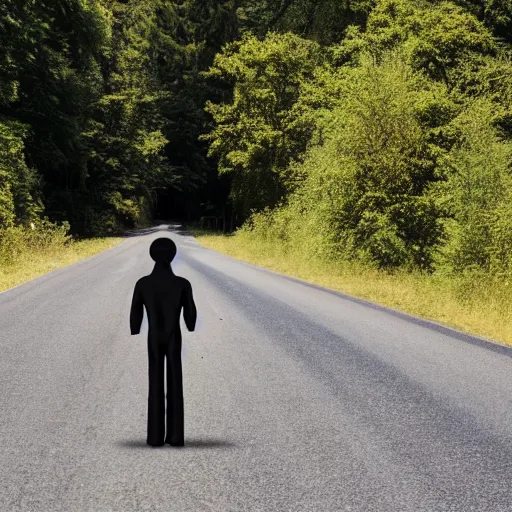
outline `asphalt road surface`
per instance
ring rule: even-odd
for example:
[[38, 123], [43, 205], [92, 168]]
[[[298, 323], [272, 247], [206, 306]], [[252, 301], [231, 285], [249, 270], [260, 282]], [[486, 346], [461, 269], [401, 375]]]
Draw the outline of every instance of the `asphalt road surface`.
[[[201, 512], [343, 511], [378, 512], [512, 512], [512, 350], [490, 349], [473, 338], [240, 262], [200, 246], [190, 235], [174, 233], [162, 224], [100, 254], [0, 294], [0, 512], [35, 511], [127, 512], [132, 511]], [[175, 272], [191, 280], [198, 309], [197, 332], [184, 334], [185, 448], [151, 448], [145, 445], [147, 394], [146, 324], [140, 336], [129, 336], [129, 310], [135, 280], [153, 270], [148, 251], [152, 239], [168, 234], [179, 244]]]

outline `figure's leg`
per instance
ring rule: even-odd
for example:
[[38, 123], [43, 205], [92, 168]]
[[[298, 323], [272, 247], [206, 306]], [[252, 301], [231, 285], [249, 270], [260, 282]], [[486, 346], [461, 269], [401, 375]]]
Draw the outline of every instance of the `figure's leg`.
[[147, 434], [147, 444], [154, 446], [159, 446], [164, 444], [165, 430], [165, 402], [164, 379], [164, 360], [165, 354], [164, 350], [155, 343], [148, 342], [149, 380], [148, 407]]
[[183, 389], [182, 372], [181, 349], [181, 339], [177, 339], [174, 343], [169, 346], [169, 350], [167, 356], [167, 433], [165, 442], [175, 446], [184, 446], [184, 408]]

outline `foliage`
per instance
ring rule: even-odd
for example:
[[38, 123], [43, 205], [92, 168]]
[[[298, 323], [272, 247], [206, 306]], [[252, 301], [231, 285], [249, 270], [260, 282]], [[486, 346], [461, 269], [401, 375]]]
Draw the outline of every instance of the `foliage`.
[[377, 57], [388, 50], [399, 46], [403, 49], [408, 61], [415, 69], [424, 71], [432, 80], [441, 80], [450, 86], [449, 71], [459, 66], [469, 55], [493, 53], [498, 49], [490, 31], [472, 15], [451, 2], [443, 1], [432, 4], [426, 1], [416, 2], [409, 0], [380, 0], [370, 14], [365, 32], [352, 28], [336, 50], [341, 60], [359, 55], [361, 49]]
[[109, 233], [149, 222], [158, 203], [183, 204], [182, 215], [199, 217], [205, 211], [221, 216], [234, 204], [242, 234], [262, 240], [279, 239], [284, 250], [303, 252], [327, 259], [350, 259], [386, 269], [415, 268], [442, 273], [484, 272], [504, 277], [512, 274], [512, 59], [512, 0], [220, 0], [51, 0], [2, 0], [0, 8], [0, 235], [5, 262], [20, 239], [44, 245], [36, 233], [57, 231], [64, 221], [70, 222], [70, 232]]
[[39, 178], [35, 172], [27, 167], [24, 157], [24, 144], [23, 139], [26, 135], [26, 127], [17, 122], [0, 122], [0, 229], [13, 226], [16, 221], [25, 224], [35, 221], [43, 208], [37, 192], [40, 186]]
[[512, 143], [502, 140], [493, 124], [494, 109], [492, 102], [482, 96], [466, 107], [451, 123], [460, 133], [458, 142], [443, 159], [439, 169], [445, 179], [437, 184], [433, 189], [448, 210], [446, 243], [440, 251], [439, 263], [459, 272], [465, 269], [478, 269], [506, 273], [510, 271], [510, 255], [512, 251], [511, 239], [508, 233], [512, 217], [512, 204], [510, 200], [512, 189], [512, 177], [510, 171], [512, 159]]
[[496, 36], [509, 43], [512, 42], [512, 0], [456, 0], [456, 3], [466, 9], [491, 29]]
[[[240, 231], [262, 240], [278, 239], [287, 247], [325, 258], [355, 258], [383, 268], [403, 267], [452, 272], [476, 269], [504, 274], [510, 271], [510, 152], [508, 140], [511, 133], [511, 60], [502, 44], [492, 36], [499, 31], [483, 14], [451, 2], [414, 2], [407, 0], [380, 0], [372, 7], [365, 22], [346, 27], [345, 37], [330, 48], [309, 76], [298, 76], [297, 94], [287, 116], [288, 124], [275, 130], [296, 157], [285, 160], [286, 170], [278, 173], [295, 184], [277, 196], [266, 190], [261, 197], [262, 182], [251, 182], [241, 170], [249, 169], [261, 176], [272, 171], [272, 162], [250, 158], [262, 154], [260, 141], [267, 132], [256, 123], [237, 124], [245, 116], [252, 123], [255, 111], [253, 104], [268, 105], [251, 92], [258, 90], [240, 71], [239, 53], [224, 53], [223, 69], [232, 68], [234, 99], [232, 105], [207, 106], [217, 122], [210, 151], [220, 156], [220, 171], [233, 171], [244, 177], [233, 185], [244, 190], [246, 197], [258, 197], [257, 211]], [[287, 14], [300, 6], [298, 2], [281, 3], [280, 22], [285, 23]], [[273, 44], [268, 37], [254, 43], [258, 57]], [[231, 107], [247, 97], [254, 102], [244, 111]], [[305, 140], [299, 150], [292, 144]], [[286, 62], [286, 53], [278, 55]]]
[[[152, 0], [147, 0], [125, 5], [117, 2], [113, 7], [111, 50], [104, 58], [105, 78], [104, 93], [92, 106], [87, 129], [83, 134], [90, 152], [87, 170], [90, 186], [85, 182], [80, 194], [85, 214], [83, 224], [84, 231], [116, 231], [124, 225], [133, 226], [142, 219], [141, 202], [153, 200], [155, 190], [172, 182], [170, 170], [163, 157], [163, 150], [167, 142], [162, 132], [165, 124], [159, 110], [164, 100], [152, 58], [152, 39], [156, 29], [155, 8], [158, 4]], [[103, 219], [99, 223], [96, 215]]]
[[308, 141], [307, 130], [296, 123], [293, 108], [299, 97], [301, 81], [313, 76], [316, 66], [321, 63], [322, 55], [319, 45], [290, 34], [270, 34], [262, 42], [253, 36], [246, 36], [240, 41], [227, 45], [222, 53], [217, 56], [208, 76], [223, 79], [234, 84], [233, 96], [230, 102], [215, 104], [211, 102], [207, 103], [207, 110], [214, 118], [217, 127], [205, 139], [211, 141], [209, 155], [219, 157], [219, 173], [234, 173], [232, 193], [234, 199], [239, 205], [241, 214], [246, 215], [253, 209], [276, 205], [286, 192], [288, 165], [293, 158], [299, 158], [301, 153], [305, 151]]
[[21, 225], [17, 226], [10, 226], [0, 231], [0, 267], [18, 264], [21, 259], [35, 252], [40, 253], [46, 251], [50, 251], [62, 248], [69, 243], [70, 239], [69, 231], [70, 225], [66, 222], [60, 225], [51, 222], [47, 217], [43, 217], [30, 225], [26, 226]]
[[306, 245], [308, 251], [317, 255], [357, 257], [382, 267], [405, 265], [429, 267], [432, 257], [432, 251], [440, 235], [436, 205], [426, 192], [427, 185], [434, 180], [435, 155], [427, 143], [428, 126], [423, 126], [419, 119], [428, 102], [435, 102], [434, 94], [441, 91], [430, 86], [423, 77], [411, 69], [399, 53], [391, 53], [379, 64], [369, 56], [362, 59], [362, 65], [344, 77], [343, 96], [326, 130], [323, 144], [311, 147], [303, 165], [304, 182], [283, 208], [283, 213], [288, 220], [286, 231]]
[[238, 12], [241, 28], [263, 36], [269, 31], [284, 32], [291, 32], [316, 41], [323, 45], [328, 45], [339, 41], [350, 24], [365, 25], [367, 17], [375, 2], [371, 0], [282, 0], [278, 1], [272, 0], [241, 0]]

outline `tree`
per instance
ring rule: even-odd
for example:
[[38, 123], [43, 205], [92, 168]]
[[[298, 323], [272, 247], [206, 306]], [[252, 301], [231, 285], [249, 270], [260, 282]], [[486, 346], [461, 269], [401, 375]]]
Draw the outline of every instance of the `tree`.
[[445, 270], [456, 271], [473, 268], [486, 271], [511, 272], [510, 259], [506, 254], [512, 252], [512, 239], [507, 235], [504, 228], [512, 226], [512, 209], [510, 201], [512, 194], [512, 175], [509, 170], [512, 159], [512, 142], [503, 140], [493, 123], [496, 106], [484, 95], [468, 104], [450, 124], [459, 134], [458, 141], [440, 161], [439, 171], [443, 179], [432, 188], [447, 212], [444, 222], [446, 230], [445, 243], [440, 252], [437, 265]]
[[365, 32], [352, 28], [338, 50], [338, 54], [358, 57], [356, 53], [350, 52], [350, 48], [362, 49], [378, 58], [382, 53], [401, 45], [406, 52], [408, 61], [414, 69], [423, 71], [434, 80], [442, 81], [451, 88], [449, 76], [450, 71], [457, 68], [469, 56], [475, 54], [495, 54], [498, 47], [490, 31], [474, 16], [451, 2], [443, 1], [433, 4], [426, 1], [417, 2], [409, 0], [380, 0], [370, 14]]
[[343, 36], [345, 29], [350, 25], [357, 25], [364, 26], [368, 15], [374, 5], [374, 0], [289, 0], [271, 1], [241, 0], [238, 12], [241, 28], [263, 37], [270, 31], [283, 33], [292, 32], [303, 37], [314, 40], [323, 45], [327, 45], [339, 42]]
[[309, 148], [301, 168], [304, 181], [281, 208], [270, 215], [270, 224], [280, 222], [279, 236], [287, 243], [317, 256], [332, 258], [358, 258], [383, 268], [403, 266], [429, 269], [442, 232], [439, 220], [440, 212], [433, 197], [429, 192], [429, 185], [436, 180], [435, 171], [438, 151], [429, 142], [432, 113], [446, 108], [447, 92], [410, 67], [405, 56], [396, 50], [378, 60], [369, 55], [361, 56], [360, 65], [338, 76], [340, 99], [323, 131], [322, 140]]
[[219, 157], [219, 173], [233, 173], [232, 195], [239, 208], [240, 215], [245, 218], [252, 210], [276, 205], [287, 192], [288, 166], [291, 160], [298, 158], [305, 150], [308, 142], [304, 128], [294, 123], [293, 108], [299, 97], [300, 85], [302, 81], [312, 76], [317, 65], [321, 63], [323, 58], [319, 45], [290, 34], [269, 34], [262, 42], [253, 36], [246, 36], [240, 41], [227, 45], [217, 57], [207, 77], [220, 79], [232, 84], [233, 94], [230, 102], [218, 103], [208, 102], [206, 110], [214, 117], [215, 129], [203, 138], [211, 142], [209, 155]]

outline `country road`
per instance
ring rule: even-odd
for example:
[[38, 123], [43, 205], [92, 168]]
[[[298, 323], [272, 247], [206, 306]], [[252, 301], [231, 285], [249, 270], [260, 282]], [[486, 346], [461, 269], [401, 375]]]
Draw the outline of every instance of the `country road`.
[[[267, 271], [201, 247], [193, 237], [162, 225], [129, 237], [114, 248], [0, 294], [0, 512], [156, 512], [342, 512], [512, 512], [512, 348], [492, 350], [466, 336]], [[179, 247], [173, 270], [191, 281], [198, 310], [197, 332], [184, 334], [185, 448], [146, 447], [147, 368], [146, 341], [147, 323], [140, 336], [129, 336], [129, 312], [134, 283], [153, 269], [148, 246], [158, 236], [171, 236]]]

